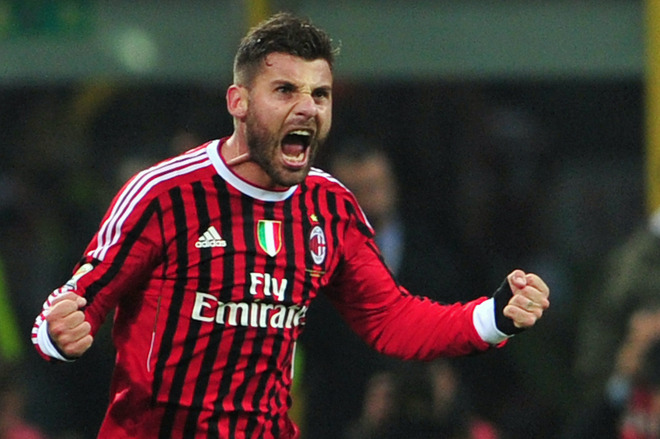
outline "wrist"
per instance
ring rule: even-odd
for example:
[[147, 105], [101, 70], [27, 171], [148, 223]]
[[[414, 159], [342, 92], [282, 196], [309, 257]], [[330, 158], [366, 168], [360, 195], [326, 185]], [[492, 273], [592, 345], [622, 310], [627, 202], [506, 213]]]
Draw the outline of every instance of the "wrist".
[[67, 357], [66, 357], [52, 340], [48, 332], [48, 322], [44, 321], [38, 328], [37, 338], [37, 342], [42, 352], [47, 355], [60, 361], [71, 362], [75, 360]]
[[495, 323], [499, 331], [509, 336], [517, 334], [523, 331], [525, 329], [516, 327], [512, 319], [509, 318], [504, 315], [504, 308], [506, 307], [513, 296], [513, 293], [506, 278], [504, 281], [495, 292], [493, 296], [495, 307], [494, 311], [495, 319]]
[[477, 332], [483, 341], [492, 345], [497, 345], [512, 336], [504, 333], [498, 329], [495, 319], [495, 300], [490, 298], [475, 306], [473, 314], [473, 323]]

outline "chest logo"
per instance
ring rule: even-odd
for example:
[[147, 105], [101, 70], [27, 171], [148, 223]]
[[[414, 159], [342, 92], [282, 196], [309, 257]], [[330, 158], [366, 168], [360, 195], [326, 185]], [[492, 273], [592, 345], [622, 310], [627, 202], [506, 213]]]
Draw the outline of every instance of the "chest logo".
[[257, 226], [257, 231], [258, 243], [262, 250], [264, 250], [268, 255], [272, 257], [276, 256], [281, 249], [282, 245], [282, 225], [281, 221], [269, 220], [259, 220]]
[[310, 246], [310, 252], [312, 257], [315, 264], [319, 265], [323, 263], [326, 257], [327, 246], [326, 243], [326, 238], [322, 228], [317, 225], [312, 230], [310, 234], [310, 238], [309, 242]]
[[197, 248], [222, 247], [227, 247], [227, 242], [223, 239], [214, 226], [210, 226], [204, 233], [202, 236], [201, 235], [195, 244], [196, 249]]

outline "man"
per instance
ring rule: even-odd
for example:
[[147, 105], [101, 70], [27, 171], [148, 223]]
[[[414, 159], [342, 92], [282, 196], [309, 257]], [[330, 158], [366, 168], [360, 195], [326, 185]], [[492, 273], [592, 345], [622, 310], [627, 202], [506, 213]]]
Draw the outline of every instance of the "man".
[[98, 437], [103, 438], [297, 438], [298, 430], [288, 416], [295, 349], [310, 304], [321, 289], [331, 298], [351, 327], [378, 351], [404, 358], [428, 359], [441, 355], [461, 355], [499, 345], [512, 333], [534, 325], [549, 305], [547, 286], [536, 276], [515, 269], [493, 299], [482, 298], [464, 305], [442, 306], [424, 298], [412, 296], [392, 279], [374, 244], [372, 230], [351, 194], [329, 175], [310, 167], [315, 154], [327, 135], [331, 125], [333, 48], [327, 35], [309, 22], [281, 13], [252, 30], [240, 43], [234, 66], [234, 84], [227, 89], [227, 107], [236, 127], [230, 137], [209, 142], [137, 174], [116, 196], [70, 281], [49, 296], [33, 330], [33, 341], [42, 356], [66, 362], [83, 355], [108, 312], [115, 310], [113, 333], [117, 354], [109, 407]]

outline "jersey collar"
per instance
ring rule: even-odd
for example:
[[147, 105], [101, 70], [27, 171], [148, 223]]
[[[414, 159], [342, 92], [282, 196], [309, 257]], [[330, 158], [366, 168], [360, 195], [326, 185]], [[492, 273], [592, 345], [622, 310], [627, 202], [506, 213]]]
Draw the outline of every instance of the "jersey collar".
[[235, 174], [226, 164], [219, 152], [220, 146], [227, 139], [217, 139], [209, 143], [207, 147], [207, 153], [218, 174], [228, 183], [244, 194], [253, 198], [263, 201], [274, 202], [286, 200], [296, 191], [299, 185], [294, 185], [283, 191], [272, 191], [255, 186]]

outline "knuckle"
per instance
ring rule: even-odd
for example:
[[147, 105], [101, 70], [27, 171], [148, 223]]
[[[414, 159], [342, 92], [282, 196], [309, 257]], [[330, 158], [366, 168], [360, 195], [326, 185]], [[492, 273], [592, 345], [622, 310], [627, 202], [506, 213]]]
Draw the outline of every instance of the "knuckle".
[[64, 329], [61, 323], [57, 322], [49, 322], [49, 332], [52, 337], [57, 339], [61, 338], [64, 332]]
[[62, 334], [58, 339], [59, 344], [60, 344], [63, 349], [63, 350], [69, 348], [73, 341], [74, 341], [72, 336], [68, 333], [64, 334]]

